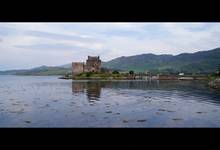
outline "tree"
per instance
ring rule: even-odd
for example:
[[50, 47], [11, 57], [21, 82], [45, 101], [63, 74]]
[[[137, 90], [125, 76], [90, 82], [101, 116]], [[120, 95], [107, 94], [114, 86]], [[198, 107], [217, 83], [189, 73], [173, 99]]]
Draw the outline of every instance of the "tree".
[[91, 72], [87, 72], [86, 75], [86, 77], [91, 77], [92, 73]]
[[130, 75], [133, 75], [134, 73], [133, 69], [132, 71], [131, 69], [129, 72]]
[[69, 74], [67, 73], [66, 72], [64, 76], [66, 77], [69, 77]]
[[118, 74], [120, 73], [116, 70], [111, 73], [113, 74]]
[[216, 73], [217, 76], [220, 76], [220, 65], [219, 63]]

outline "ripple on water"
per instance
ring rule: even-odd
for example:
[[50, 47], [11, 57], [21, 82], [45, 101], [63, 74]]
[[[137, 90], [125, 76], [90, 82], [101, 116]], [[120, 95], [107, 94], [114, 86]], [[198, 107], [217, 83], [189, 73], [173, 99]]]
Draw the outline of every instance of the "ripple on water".
[[[86, 81], [76, 84], [71, 81], [59, 80], [55, 77], [30, 77], [26, 78], [22, 77], [4, 78], [4, 80], [0, 78], [0, 91], [2, 100], [0, 103], [0, 121], [4, 116], [4, 124], [10, 126], [12, 122], [18, 124], [26, 123], [32, 125], [34, 123], [41, 125], [46, 125], [50, 126], [64, 124], [65, 121], [65, 126], [69, 126], [78, 124], [83, 126], [100, 125], [106, 126], [110, 125], [114, 126], [118, 125], [125, 126], [155, 126], [162, 125], [173, 126], [180, 125], [192, 126], [196, 124], [188, 120], [198, 120], [198, 124], [214, 126], [220, 126], [220, 120], [215, 118], [220, 118], [220, 94], [214, 90], [211, 90], [198, 84], [187, 82], [138, 82], [134, 81], [112, 82], [103, 82], [95, 81], [91, 83]], [[15, 114], [15, 115], [25, 113], [25, 116], [33, 116], [33, 118], [16, 122], [16, 121], [10, 113]]]

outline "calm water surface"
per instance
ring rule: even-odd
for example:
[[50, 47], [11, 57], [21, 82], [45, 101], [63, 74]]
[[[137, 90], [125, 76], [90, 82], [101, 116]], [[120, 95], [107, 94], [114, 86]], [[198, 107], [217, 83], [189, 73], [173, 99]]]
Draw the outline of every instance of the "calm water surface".
[[50, 77], [10, 76], [0, 76], [0, 127], [220, 127], [220, 92], [206, 87], [207, 83], [199, 81], [137, 81], [83, 81], [61, 80], [56, 76]]

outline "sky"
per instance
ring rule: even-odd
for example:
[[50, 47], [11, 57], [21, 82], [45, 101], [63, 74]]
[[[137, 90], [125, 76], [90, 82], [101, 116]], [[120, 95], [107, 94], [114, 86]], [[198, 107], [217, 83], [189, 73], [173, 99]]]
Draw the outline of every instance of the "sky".
[[51, 66], [57, 66], [67, 64], [76, 61], [86, 61], [88, 55], [95, 56], [100, 56], [102, 61], [107, 61], [119, 57], [151, 53], [156, 54], [170, 54], [177, 55], [181, 53], [191, 53], [199, 51], [209, 50], [220, 47], [220, 23], [0, 23], [0, 70], [21, 69], [28, 69], [44, 65]]

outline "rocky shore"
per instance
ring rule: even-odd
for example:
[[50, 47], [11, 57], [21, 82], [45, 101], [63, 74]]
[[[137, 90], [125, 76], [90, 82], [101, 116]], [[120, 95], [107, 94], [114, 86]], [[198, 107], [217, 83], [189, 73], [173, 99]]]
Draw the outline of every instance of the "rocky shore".
[[101, 74], [102, 75], [96, 74], [93, 75], [89, 77], [83, 76], [77, 76], [73, 77], [71, 76], [67, 76], [59, 77], [59, 79], [65, 79], [82, 80], [208, 80], [208, 76], [188, 76], [166, 75], [154, 76], [150, 77], [148, 76], [144, 76], [132, 75], [134, 76], [128, 75], [114, 75], [110, 74], [105, 75]]
[[209, 81], [209, 86], [216, 89], [220, 89], [220, 78], [218, 78], [214, 80], [210, 82]]

